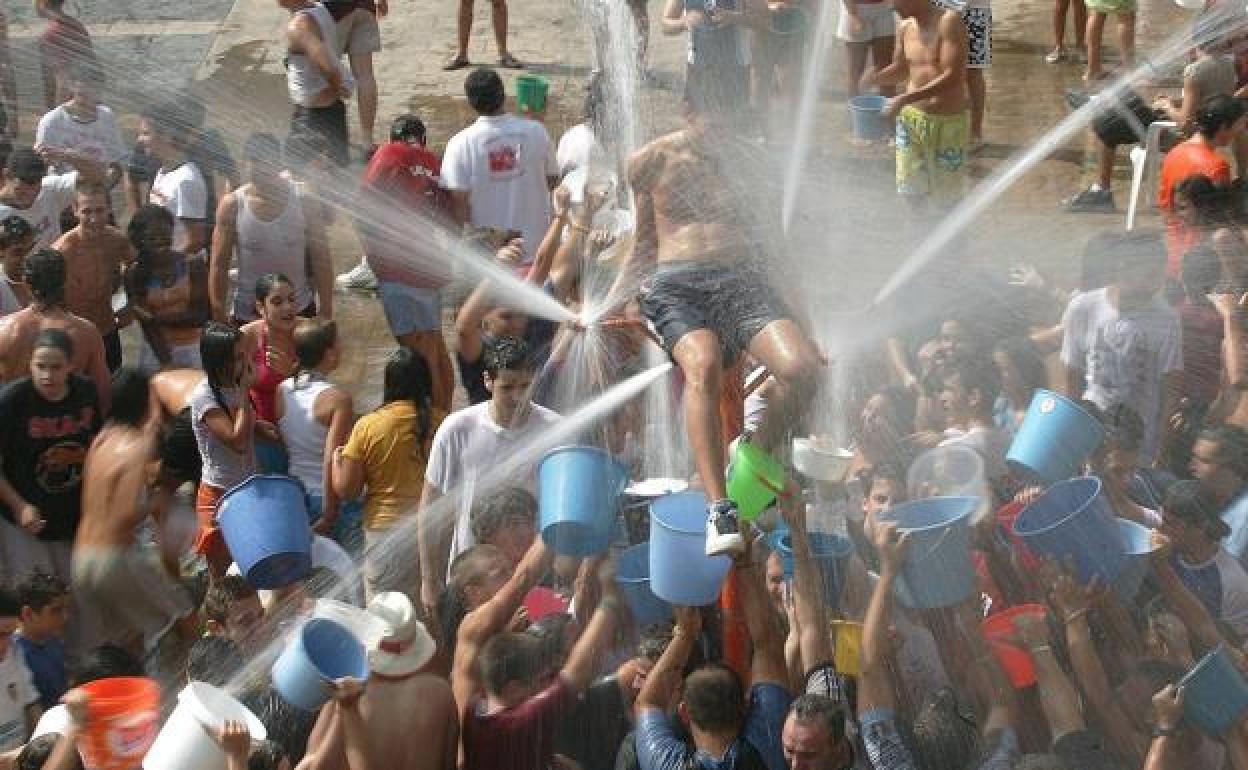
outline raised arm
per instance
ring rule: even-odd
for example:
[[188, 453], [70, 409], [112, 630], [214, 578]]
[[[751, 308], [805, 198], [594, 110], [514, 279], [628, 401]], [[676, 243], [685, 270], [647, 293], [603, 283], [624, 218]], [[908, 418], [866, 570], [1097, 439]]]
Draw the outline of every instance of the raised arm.
[[573, 647], [560, 673], [564, 680], [577, 692], [583, 692], [593, 677], [597, 662], [609, 647], [613, 635], [618, 625], [619, 617], [625, 606], [616, 582], [614, 564], [610, 559], [606, 559], [599, 566], [596, 574], [601, 597], [585, 630]]
[[738, 592], [753, 648], [751, 667], [751, 684], [770, 683], [788, 687], [788, 673], [784, 661], [784, 638], [780, 632], [779, 620], [767, 596], [758, 556], [762, 548], [756, 542], [753, 547], [736, 560], [736, 567]]
[[861, 649], [858, 706], [860, 716], [878, 709], [895, 710], [896, 700], [891, 673], [888, 666], [889, 650], [888, 630], [895, 587], [909, 539], [900, 533], [895, 522], [879, 523], [872, 536], [880, 559], [880, 576], [871, 597], [865, 617]]
[[328, 239], [323, 218], [315, 213], [320, 205], [319, 201], [309, 199], [300, 201], [305, 211], [304, 217], [306, 233], [307, 269], [316, 292], [317, 316], [330, 321], [334, 316], [334, 274]]
[[1040, 702], [1049, 726], [1050, 737], [1055, 741], [1068, 734], [1083, 730], [1087, 727], [1080, 706], [1077, 692], [1058, 661], [1052, 648], [1046, 619], [1033, 616], [1023, 616], [1015, 619], [1014, 624], [1020, 639], [1028, 648], [1035, 668]]
[[675, 607], [676, 623], [672, 639], [647, 676], [638, 695], [635, 708], [639, 714], [646, 710], [654, 710], [664, 713], [668, 713], [672, 705], [671, 699], [683, 670], [695, 645], [702, 626], [701, 614], [697, 608]]
[[1152, 702], [1156, 726], [1155, 734], [1150, 744], [1144, 766], [1144, 770], [1177, 770], [1185, 764], [1180, 755], [1176, 734], [1183, 726], [1183, 689], [1172, 684], [1167, 686], [1153, 696]]
[[212, 318], [223, 323], [228, 321], [230, 312], [228, 305], [229, 297], [229, 267], [234, 254], [237, 236], [236, 227], [237, 209], [236, 196], [240, 193], [236, 191], [223, 196], [218, 206], [212, 240], [211, 255], [209, 265], [209, 293]]
[[781, 499], [783, 515], [789, 525], [794, 564], [793, 595], [799, 633], [799, 649], [803, 673], [811, 671], [814, 667], [827, 663], [833, 659], [833, 648], [829, 634], [826, 610], [822, 595], [819, 568], [814, 562], [806, 526], [805, 505], [797, 495]]

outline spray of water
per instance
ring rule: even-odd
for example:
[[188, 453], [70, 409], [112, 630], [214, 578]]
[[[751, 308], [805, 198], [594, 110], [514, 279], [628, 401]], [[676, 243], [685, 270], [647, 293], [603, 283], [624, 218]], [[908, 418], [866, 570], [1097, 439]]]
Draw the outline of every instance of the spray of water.
[[790, 229], [806, 167], [818, 103], [819, 90], [822, 83], [830, 40], [835, 18], [835, 3], [823, 2], [818, 4], [819, 10], [814, 34], [807, 56], [807, 62], [801, 85], [801, 93], [792, 145], [784, 180], [782, 211], [782, 225], [786, 235]]

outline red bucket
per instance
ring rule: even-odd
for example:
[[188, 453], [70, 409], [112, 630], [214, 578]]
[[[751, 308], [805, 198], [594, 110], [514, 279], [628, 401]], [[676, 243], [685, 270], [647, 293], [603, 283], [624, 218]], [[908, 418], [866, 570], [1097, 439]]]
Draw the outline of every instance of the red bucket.
[[139, 677], [118, 677], [99, 680], [83, 685], [80, 689], [87, 694], [87, 726], [78, 744], [86, 766], [91, 770], [128, 770], [138, 766], [156, 738], [160, 728], [161, 691], [155, 680]]
[[1022, 616], [1033, 615], [1044, 617], [1047, 611], [1043, 605], [1035, 604], [1025, 604], [1005, 609], [986, 618], [981, 624], [981, 632], [1007, 675], [1012, 685], [1018, 690], [1034, 685], [1037, 680], [1032, 660], [1027, 650], [1009, 641], [1015, 634], [1014, 619]]

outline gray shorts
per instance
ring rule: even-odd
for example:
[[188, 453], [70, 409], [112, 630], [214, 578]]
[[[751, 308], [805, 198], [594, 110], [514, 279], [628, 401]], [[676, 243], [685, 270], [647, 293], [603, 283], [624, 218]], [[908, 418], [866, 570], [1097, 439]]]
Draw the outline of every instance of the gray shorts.
[[340, 50], [350, 55], [379, 53], [382, 49], [380, 30], [376, 16], [371, 12], [358, 8], [336, 23]]
[[384, 313], [393, 335], [399, 337], [418, 332], [441, 331], [441, 297], [439, 289], [417, 288], [394, 282], [383, 281], [378, 284], [378, 293], [382, 301]]
[[96, 628], [110, 641], [125, 642], [128, 637], [141, 636], [146, 650], [152, 649], [177, 620], [192, 612], [194, 608], [187, 593], [161, 567], [154, 552], [135, 546], [121, 548], [78, 548], [72, 557], [73, 592], [80, 606], [89, 608], [101, 622]]
[[704, 329], [714, 332], [719, 339], [723, 366], [729, 366], [745, 350], [756, 335], [772, 322], [791, 317], [762, 270], [746, 262], [674, 261], [660, 264], [654, 275], [641, 283], [640, 309], [649, 326], [670, 356], [679, 340], [691, 332]]

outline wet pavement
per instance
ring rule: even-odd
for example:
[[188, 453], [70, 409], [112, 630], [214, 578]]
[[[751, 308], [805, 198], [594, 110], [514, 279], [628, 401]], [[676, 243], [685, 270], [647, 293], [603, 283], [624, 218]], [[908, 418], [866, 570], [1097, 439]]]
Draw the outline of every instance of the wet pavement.
[[[131, 112], [153, 95], [185, 87], [208, 103], [208, 124], [221, 130], [236, 148], [254, 130], [285, 131], [289, 113], [278, 33], [286, 14], [271, 0], [203, 0], [189, 4], [154, 0], [71, 1], [70, 9], [86, 21], [113, 81], [111, 103]], [[931, 225], [920, 225], [892, 192], [892, 149], [886, 145], [862, 147], [851, 143], [844, 99], [844, 47], [833, 38], [790, 249], [792, 270], [810, 277], [807, 301], [832, 313], [861, 307]], [[1057, 202], [1085, 185], [1093, 158], [1083, 133], [1038, 164], [971, 224], [966, 237], [958, 242], [957, 262], [993, 265], [1002, 272], [1020, 261], [1034, 261], [1069, 281], [1084, 243], [1094, 231], [1123, 228], [1129, 171], [1125, 149], [1120, 155], [1114, 188], [1122, 212], [1112, 215], [1066, 214]], [[994, 3], [993, 63], [988, 75], [987, 145], [971, 160], [969, 177], [980, 181], [1068, 114], [1063, 90], [1080, 86], [1081, 66], [1073, 61], [1049, 66], [1042, 58], [1051, 46], [1051, 3], [1031, 0]], [[379, 137], [396, 113], [415, 110], [428, 124], [431, 144], [440, 152], [450, 135], [474, 119], [461, 91], [465, 72], [441, 72], [454, 40], [454, 0], [415, 3], [392, 0], [390, 16], [382, 21], [384, 49], [376, 64], [380, 86]], [[529, 0], [511, 5], [511, 51], [552, 82], [547, 122], [554, 138], [577, 120], [592, 55], [577, 3], [566, 0]], [[380, 364], [392, 346], [377, 300], [369, 295], [351, 294], [336, 298], [348, 351], [337, 378], [357, 391], [361, 410], [377, 402]], [[686, 41], [658, 34], [662, 1], [652, 0], [651, 66], [658, 86], [646, 88], [635, 111], [644, 138], [679, 126], [678, 100]], [[42, 27], [25, 0], [4, 0], [21, 74], [23, 106], [35, 101], [34, 41]], [[742, 169], [765, 168], [758, 206], [778, 208], [790, 145], [784, 141], [742, 147]], [[1184, 28], [1191, 17], [1168, 0], [1143, 0], [1138, 22], [1140, 55], [1145, 57], [1163, 37]], [[470, 55], [475, 63], [494, 62], [489, 3], [478, 2]], [[349, 225], [340, 219], [331, 229], [336, 268], [345, 270], [357, 261], [360, 251]], [[1112, 23], [1106, 29], [1107, 60], [1116, 62], [1116, 37]], [[503, 72], [510, 94], [515, 73]], [[28, 133], [34, 125], [28, 115], [22, 125]], [[956, 283], [956, 273], [938, 279]]]

